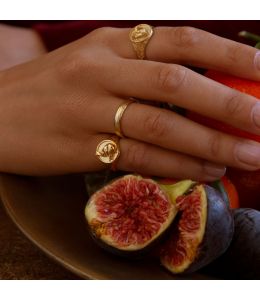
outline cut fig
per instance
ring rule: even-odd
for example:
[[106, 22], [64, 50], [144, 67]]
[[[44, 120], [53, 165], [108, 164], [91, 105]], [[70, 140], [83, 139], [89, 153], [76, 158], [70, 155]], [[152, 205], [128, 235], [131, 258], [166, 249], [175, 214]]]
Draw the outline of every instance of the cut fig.
[[222, 254], [228, 247], [232, 239], [234, 228], [233, 218], [231, 212], [223, 200], [219, 192], [213, 188], [202, 184], [198, 184], [193, 187], [193, 190], [177, 197], [176, 202], [176, 207], [179, 212], [176, 218], [176, 223], [169, 238], [162, 247], [161, 254], [161, 261], [164, 266], [173, 273], [191, 273], [205, 266]]
[[172, 222], [177, 212], [176, 205], [167, 192], [165, 188], [153, 180], [139, 176], [131, 175], [127, 175], [118, 179], [107, 185], [92, 195], [87, 204], [85, 210], [85, 215], [91, 232], [97, 242], [106, 249], [118, 254], [129, 254], [129, 252], [134, 252], [146, 249], [156, 241], [165, 232]]

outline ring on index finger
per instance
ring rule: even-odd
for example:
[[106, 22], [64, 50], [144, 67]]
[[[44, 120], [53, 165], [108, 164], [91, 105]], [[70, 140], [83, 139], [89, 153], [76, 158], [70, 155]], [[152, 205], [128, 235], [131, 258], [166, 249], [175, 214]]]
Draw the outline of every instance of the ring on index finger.
[[145, 51], [148, 43], [153, 34], [153, 27], [147, 24], [139, 24], [132, 29], [129, 34], [130, 42], [131, 40], [135, 53], [136, 51], [137, 58], [142, 60], [143, 59], [145, 58]]

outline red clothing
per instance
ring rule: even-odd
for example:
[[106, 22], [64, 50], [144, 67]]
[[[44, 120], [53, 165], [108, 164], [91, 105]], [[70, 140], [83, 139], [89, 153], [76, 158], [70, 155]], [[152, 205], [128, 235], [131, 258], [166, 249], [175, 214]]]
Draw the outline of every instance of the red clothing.
[[4, 23], [17, 26], [33, 27], [40, 35], [49, 51], [53, 50], [61, 46], [77, 39], [85, 35], [96, 28], [107, 26], [118, 27], [132, 27], [140, 23], [147, 23], [156, 26], [190, 26], [202, 29], [218, 35], [245, 43], [246, 42], [250, 43], [251, 42], [237, 36], [238, 31], [246, 30], [260, 35], [260, 21], [219, 21], [207, 21], [203, 20], [191, 21], [150, 21], [146, 20], [130, 21], [97, 21], [89, 20], [87, 21], [3, 21]]
[[[106, 26], [119, 27], [132, 27], [140, 23], [147, 23], [156, 26], [191, 26], [205, 30], [221, 36], [243, 42], [249, 42], [244, 39], [237, 36], [237, 32], [244, 30], [260, 34], [260, 21], [146, 21], [139, 20], [141, 21], [60, 21], [52, 22], [44, 21], [32, 22], [28, 21], [21, 24], [24, 25], [31, 25], [41, 36], [48, 50], [50, 51], [81, 37], [93, 30], [97, 28]], [[17, 22], [14, 26], [22, 22]]]

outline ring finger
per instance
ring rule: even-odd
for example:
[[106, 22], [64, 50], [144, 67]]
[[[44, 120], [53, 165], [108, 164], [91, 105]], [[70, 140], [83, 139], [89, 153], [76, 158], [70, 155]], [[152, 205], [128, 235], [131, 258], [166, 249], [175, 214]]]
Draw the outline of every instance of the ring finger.
[[[257, 170], [260, 166], [259, 160], [260, 154], [260, 148], [258, 143], [225, 134], [196, 123], [181, 116], [171, 111], [143, 104], [135, 103], [131, 103], [127, 108], [121, 120], [121, 127], [124, 134], [129, 138], [158, 146], [168, 150], [175, 151], [221, 164], [251, 170]], [[99, 124], [99, 131], [104, 131], [114, 132], [114, 111], [107, 109], [107, 115], [106, 119], [112, 121], [107, 123], [103, 122]]]
[[[190, 178], [188, 179], [203, 181], [212, 181], [217, 179], [224, 175], [226, 168], [223, 166], [219, 165], [183, 154], [168, 150], [149, 144], [127, 138], [121, 138], [118, 143], [121, 153], [116, 163], [116, 168], [122, 170], [130, 172], [136, 172], [145, 175], [176, 178], [181, 179]], [[97, 170], [104, 169], [105, 164], [99, 161], [97, 157], [89, 162], [88, 160], [85, 162], [80, 161], [79, 165], [80, 171], [84, 171], [86, 169]], [[88, 148], [90, 152], [95, 153], [95, 148], [102, 140], [111, 139], [111, 135], [97, 134], [92, 140], [90, 144], [88, 142]], [[84, 159], [85, 156], [78, 156]]]
[[127, 60], [123, 59], [118, 66], [112, 71], [113, 75], [105, 88], [109, 91], [122, 97], [134, 97], [140, 99], [149, 99], [157, 101], [170, 103], [229, 124], [233, 126], [256, 134], [260, 134], [260, 123], [256, 108], [259, 107], [259, 101], [254, 97], [235, 90], [229, 87], [225, 86], [188, 69], [182, 66], [148, 61], [132, 60]]

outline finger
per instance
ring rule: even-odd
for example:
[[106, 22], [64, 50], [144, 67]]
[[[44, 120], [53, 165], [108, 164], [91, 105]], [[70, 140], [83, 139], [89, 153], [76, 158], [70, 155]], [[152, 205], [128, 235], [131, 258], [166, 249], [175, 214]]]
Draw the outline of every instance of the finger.
[[196, 123], [171, 111], [142, 104], [132, 103], [126, 110], [121, 120], [121, 127], [125, 135], [130, 138], [162, 147], [162, 148], [186, 154], [192, 156], [197, 157], [218, 163], [224, 165], [250, 170], [255, 170], [260, 168], [260, 144], [258, 143], [225, 134]]
[[[260, 168], [260, 144], [255, 142], [222, 133], [199, 124], [177, 114], [171, 111], [147, 105], [136, 103], [132, 103], [126, 109], [121, 120], [121, 130], [127, 137], [162, 147], [169, 150], [176, 151], [225, 165], [248, 170], [256, 170]], [[109, 101], [104, 101], [104, 106], [97, 106], [102, 108], [96, 123], [96, 128], [100, 132], [115, 133], [114, 121], [114, 117], [118, 107], [125, 101], [121, 99], [114, 98]]]
[[[190, 178], [188, 179], [203, 181], [212, 181], [217, 179], [224, 175], [226, 168], [223, 166], [209, 162], [167, 150], [151, 145], [130, 139], [122, 138], [119, 142], [120, 151], [121, 153], [116, 164], [117, 169], [132, 172], [140, 173], [144, 175], [167, 177], [172, 177], [182, 179]], [[111, 138], [111, 136], [99, 134], [94, 137], [91, 146], [93, 155], [92, 164], [92, 170], [100, 170], [111, 167], [110, 165], [106, 165], [99, 161], [94, 155], [96, 145], [104, 139]], [[81, 163], [81, 168], [84, 168], [84, 163]], [[89, 165], [85, 166], [89, 169]]]
[[[155, 27], [153, 35], [148, 44], [146, 51], [147, 60], [152, 60], [164, 62], [172, 62], [182, 64], [187, 64], [202, 67], [209, 69], [213, 69], [250, 79], [260, 80], [260, 58], [259, 51], [253, 47], [236, 42], [210, 33], [199, 29], [188, 27]], [[111, 36], [111, 44], [120, 56], [127, 58], [137, 58], [129, 38], [130, 29], [114, 29], [114, 33]], [[120, 41], [120, 46], [118, 46], [118, 41]]]
[[202, 160], [179, 153], [167, 150], [148, 144], [129, 139], [120, 139], [121, 155], [117, 164], [119, 169], [132, 172], [163, 177], [172, 177], [180, 179], [190, 179], [200, 181], [213, 181], [220, 178], [225, 174], [226, 168], [223, 166]]
[[133, 97], [143, 99], [152, 99], [165, 102], [169, 102], [179, 106], [198, 113], [224, 122], [247, 131], [258, 134], [260, 133], [260, 119], [256, 109], [259, 107], [259, 101], [254, 97], [235, 90], [181, 66], [173, 64], [167, 64], [147, 61], [129, 60], [122, 60], [119, 67], [112, 70], [111, 79], [105, 88], [124, 97]]

